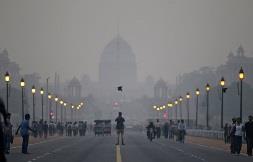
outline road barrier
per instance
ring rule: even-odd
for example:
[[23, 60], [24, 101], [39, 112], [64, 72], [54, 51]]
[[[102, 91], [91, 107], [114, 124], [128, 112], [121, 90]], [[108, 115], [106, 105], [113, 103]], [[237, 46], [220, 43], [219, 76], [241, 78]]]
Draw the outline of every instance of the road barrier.
[[224, 139], [224, 131], [210, 130], [193, 129], [187, 129], [187, 135], [199, 137], [203, 137], [222, 140]]

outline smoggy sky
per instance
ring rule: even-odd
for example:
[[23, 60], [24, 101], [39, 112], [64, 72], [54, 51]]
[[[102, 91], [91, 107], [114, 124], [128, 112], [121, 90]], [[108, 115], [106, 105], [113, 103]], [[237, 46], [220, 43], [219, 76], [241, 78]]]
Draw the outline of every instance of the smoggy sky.
[[26, 73], [39, 72], [44, 78], [48, 76], [53, 76], [54, 72], [59, 72], [64, 79], [68, 79], [75, 75], [79, 77], [83, 74], [88, 74], [94, 80], [98, 80], [98, 65], [100, 56], [106, 44], [116, 36], [117, 32], [117, 24], [119, 24], [119, 31], [121, 36], [128, 41], [136, 55], [138, 70], [139, 80], [144, 80], [147, 75], [151, 75], [158, 79], [162, 77], [168, 81], [174, 83], [178, 74], [195, 70], [202, 66], [216, 66], [225, 62], [229, 52], [234, 50], [241, 44], [243, 45], [247, 54], [253, 56], [253, 0], [0, 0], [0, 47], [8, 49], [10, 58], [20, 64], [22, 74]]

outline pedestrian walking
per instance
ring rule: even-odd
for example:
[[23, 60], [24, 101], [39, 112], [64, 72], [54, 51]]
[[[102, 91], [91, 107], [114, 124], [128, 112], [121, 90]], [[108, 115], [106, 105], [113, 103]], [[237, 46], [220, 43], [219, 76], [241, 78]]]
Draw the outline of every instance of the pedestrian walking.
[[38, 133], [40, 138], [44, 137], [43, 136], [43, 124], [44, 126], [42, 118], [39, 122], [38, 127]]
[[117, 141], [116, 145], [119, 145], [119, 140], [121, 136], [121, 138], [122, 145], [125, 145], [124, 140], [124, 124], [125, 120], [122, 116], [122, 112], [119, 112], [118, 116], [115, 120], [116, 124], [117, 137]]
[[230, 131], [230, 148], [231, 154], [235, 154], [235, 138], [236, 124], [236, 119], [234, 118], [232, 118], [232, 123]]
[[4, 124], [2, 124], [0, 123], [0, 160], [1, 162], [5, 162], [7, 161], [5, 155], [5, 150], [4, 141], [3, 126], [6, 125], [7, 125], [7, 112], [6, 112], [4, 103], [0, 97], [0, 120], [1, 122], [1, 115], [2, 115], [4, 120]]
[[229, 126], [227, 122], [224, 127], [224, 140], [225, 144], [229, 143], [229, 133], [230, 129], [229, 131]]
[[169, 124], [170, 123], [166, 122], [163, 127], [163, 132], [165, 139], [168, 139], [169, 128]]
[[159, 120], [160, 119], [157, 119], [156, 128], [156, 135], [157, 139], [159, 139], [161, 135], [161, 126]]
[[33, 131], [34, 131], [32, 135], [35, 137], [33, 138], [37, 138], [38, 137], [39, 127], [38, 122], [37, 121], [33, 121], [32, 123], [32, 127]]
[[249, 116], [249, 118], [248, 116], [249, 120], [245, 125], [245, 138], [247, 142], [247, 152], [248, 156], [252, 156], [253, 142], [253, 116]]
[[47, 121], [44, 121], [43, 129], [44, 139], [47, 139], [48, 133], [48, 126]]
[[179, 142], [184, 143], [185, 136], [186, 132], [186, 126], [184, 122], [184, 120], [181, 120], [178, 125], [179, 140]]
[[13, 138], [12, 129], [13, 127], [10, 121], [11, 115], [10, 113], [7, 113], [6, 121], [6, 125], [4, 127], [4, 137], [5, 149], [5, 153], [8, 154], [10, 153], [10, 146], [12, 142], [13, 144]]
[[242, 144], [243, 128], [243, 124], [241, 122], [241, 118], [237, 118], [236, 126], [235, 135], [235, 153], [239, 155], [241, 151]]
[[20, 133], [22, 137], [22, 153], [24, 154], [28, 154], [28, 153], [27, 149], [28, 151], [29, 137], [29, 130], [33, 132], [35, 131], [31, 129], [29, 125], [30, 116], [31, 115], [27, 114], [26, 113], [25, 118], [22, 122], [18, 128], [16, 132], [16, 136], [18, 133], [20, 129]]
[[173, 127], [173, 122], [174, 121], [170, 120], [169, 125], [169, 139], [174, 139], [174, 135], [173, 130], [174, 132]]

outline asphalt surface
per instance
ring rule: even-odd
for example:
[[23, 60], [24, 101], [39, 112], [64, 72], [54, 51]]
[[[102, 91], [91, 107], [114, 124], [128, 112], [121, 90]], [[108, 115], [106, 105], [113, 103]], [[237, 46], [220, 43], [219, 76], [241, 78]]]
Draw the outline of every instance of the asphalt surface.
[[252, 162], [253, 158], [242, 155], [236, 156], [221, 150], [193, 144], [183, 144], [163, 139], [153, 141], [153, 142], [148, 141], [145, 134], [132, 132], [126, 134], [126, 145], [117, 147], [115, 144], [115, 136], [101, 136], [97, 137], [90, 135], [83, 137], [63, 137], [32, 145], [29, 146], [29, 150], [30, 154], [26, 155], [19, 153], [21, 152], [20, 147], [12, 148], [10, 155], [7, 155], [8, 162], [170, 162], [216, 162], [214, 161], [223, 162]]

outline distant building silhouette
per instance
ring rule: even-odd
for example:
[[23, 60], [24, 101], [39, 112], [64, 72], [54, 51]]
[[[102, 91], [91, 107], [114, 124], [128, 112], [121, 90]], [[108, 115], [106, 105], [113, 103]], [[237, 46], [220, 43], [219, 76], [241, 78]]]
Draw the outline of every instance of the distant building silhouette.
[[227, 60], [225, 64], [218, 67], [217, 69], [217, 73], [218, 77], [224, 76], [229, 83], [231, 83], [238, 80], [238, 73], [240, 69], [240, 67], [243, 67], [246, 77], [245, 81], [251, 85], [252, 87], [253, 85], [253, 75], [251, 75], [251, 74], [253, 70], [253, 57], [247, 56], [245, 55], [245, 51], [242, 45], [240, 45], [236, 51], [235, 54], [232, 52], [228, 55]]
[[161, 80], [158, 80], [154, 86], [154, 95], [155, 99], [165, 100], [168, 99], [168, 88], [167, 84], [164, 80], [160, 79]]
[[103, 52], [101, 56], [99, 68], [99, 82], [102, 87], [113, 90], [115, 90], [115, 87], [121, 85], [128, 88], [135, 86], [137, 83], [137, 68], [135, 56], [130, 46], [122, 37], [118, 35], [117, 37], [113, 39], [110, 43], [108, 43]]
[[68, 95], [67, 97], [72, 101], [70, 102], [80, 102], [81, 96], [82, 87], [79, 80], [75, 77], [68, 83], [67, 87], [67, 91]]

